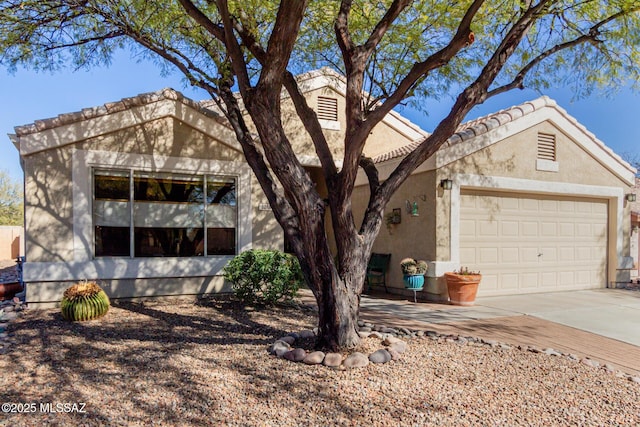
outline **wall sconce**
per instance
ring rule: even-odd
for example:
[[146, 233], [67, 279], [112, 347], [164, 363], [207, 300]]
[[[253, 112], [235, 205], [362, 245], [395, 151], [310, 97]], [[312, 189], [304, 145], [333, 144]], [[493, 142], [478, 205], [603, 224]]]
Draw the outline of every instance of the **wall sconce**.
[[406, 200], [406, 205], [407, 213], [412, 216], [415, 217], [419, 216], [418, 205], [417, 201], [414, 201], [413, 203], [408, 200]]
[[635, 193], [629, 193], [628, 195], [627, 193], [625, 197], [628, 202], [636, 202], [636, 199], [637, 197]]
[[390, 217], [389, 222], [391, 224], [400, 224], [401, 222], [401, 209], [399, 208], [394, 208]]
[[445, 190], [451, 190], [453, 185], [453, 181], [450, 179], [444, 179], [440, 181], [440, 186]]

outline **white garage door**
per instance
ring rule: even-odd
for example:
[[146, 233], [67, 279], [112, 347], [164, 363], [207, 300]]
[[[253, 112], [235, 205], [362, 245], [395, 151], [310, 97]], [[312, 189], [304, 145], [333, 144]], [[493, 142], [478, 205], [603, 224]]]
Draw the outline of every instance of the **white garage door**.
[[601, 288], [606, 286], [607, 232], [607, 201], [595, 199], [563, 198], [522, 194], [478, 192], [461, 193], [460, 232], [460, 251], [461, 265], [480, 270], [483, 276], [478, 295], [487, 296], [554, 291]]

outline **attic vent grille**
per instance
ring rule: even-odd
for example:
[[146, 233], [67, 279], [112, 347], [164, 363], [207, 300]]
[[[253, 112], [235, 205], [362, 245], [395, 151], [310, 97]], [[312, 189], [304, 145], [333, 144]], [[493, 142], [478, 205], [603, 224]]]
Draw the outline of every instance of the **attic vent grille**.
[[318, 97], [317, 102], [317, 115], [318, 119], [323, 120], [338, 121], [338, 113], [337, 98]]
[[550, 134], [539, 132], [538, 135], [537, 158], [543, 160], [556, 161], [556, 138], [554, 134]]

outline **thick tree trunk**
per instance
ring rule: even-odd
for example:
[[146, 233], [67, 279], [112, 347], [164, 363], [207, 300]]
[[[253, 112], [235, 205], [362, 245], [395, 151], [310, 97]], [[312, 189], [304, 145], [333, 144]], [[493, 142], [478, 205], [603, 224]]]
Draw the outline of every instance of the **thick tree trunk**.
[[319, 348], [335, 351], [342, 349], [356, 347], [360, 341], [360, 337], [357, 330], [357, 324], [359, 309], [359, 304], [360, 296], [354, 291], [353, 286], [341, 280], [337, 277], [330, 282], [323, 285], [331, 290], [324, 294], [321, 298], [317, 300], [319, 312], [318, 313], [319, 318], [318, 321], [319, 332], [317, 344]]

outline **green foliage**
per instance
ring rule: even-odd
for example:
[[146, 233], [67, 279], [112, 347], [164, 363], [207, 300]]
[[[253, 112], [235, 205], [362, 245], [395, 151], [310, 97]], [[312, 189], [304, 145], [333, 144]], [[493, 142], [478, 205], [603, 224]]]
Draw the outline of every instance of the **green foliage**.
[[428, 263], [423, 260], [416, 260], [412, 258], [404, 258], [400, 263], [401, 269], [404, 275], [423, 275], [427, 273], [428, 267]]
[[94, 282], [81, 282], [73, 285], [65, 291], [61, 304], [61, 311], [62, 315], [66, 320], [75, 321], [83, 321], [95, 319], [104, 315], [108, 312], [110, 304], [109, 299], [105, 292]]
[[7, 225], [22, 226], [24, 221], [23, 196], [22, 186], [20, 183], [13, 181], [5, 171], [0, 171], [0, 225]]
[[291, 300], [296, 294], [304, 279], [298, 261], [294, 256], [277, 251], [256, 249], [243, 252], [230, 261], [224, 269], [224, 276], [232, 285], [235, 295], [242, 301], [248, 304], [257, 303], [271, 305], [283, 300]]

